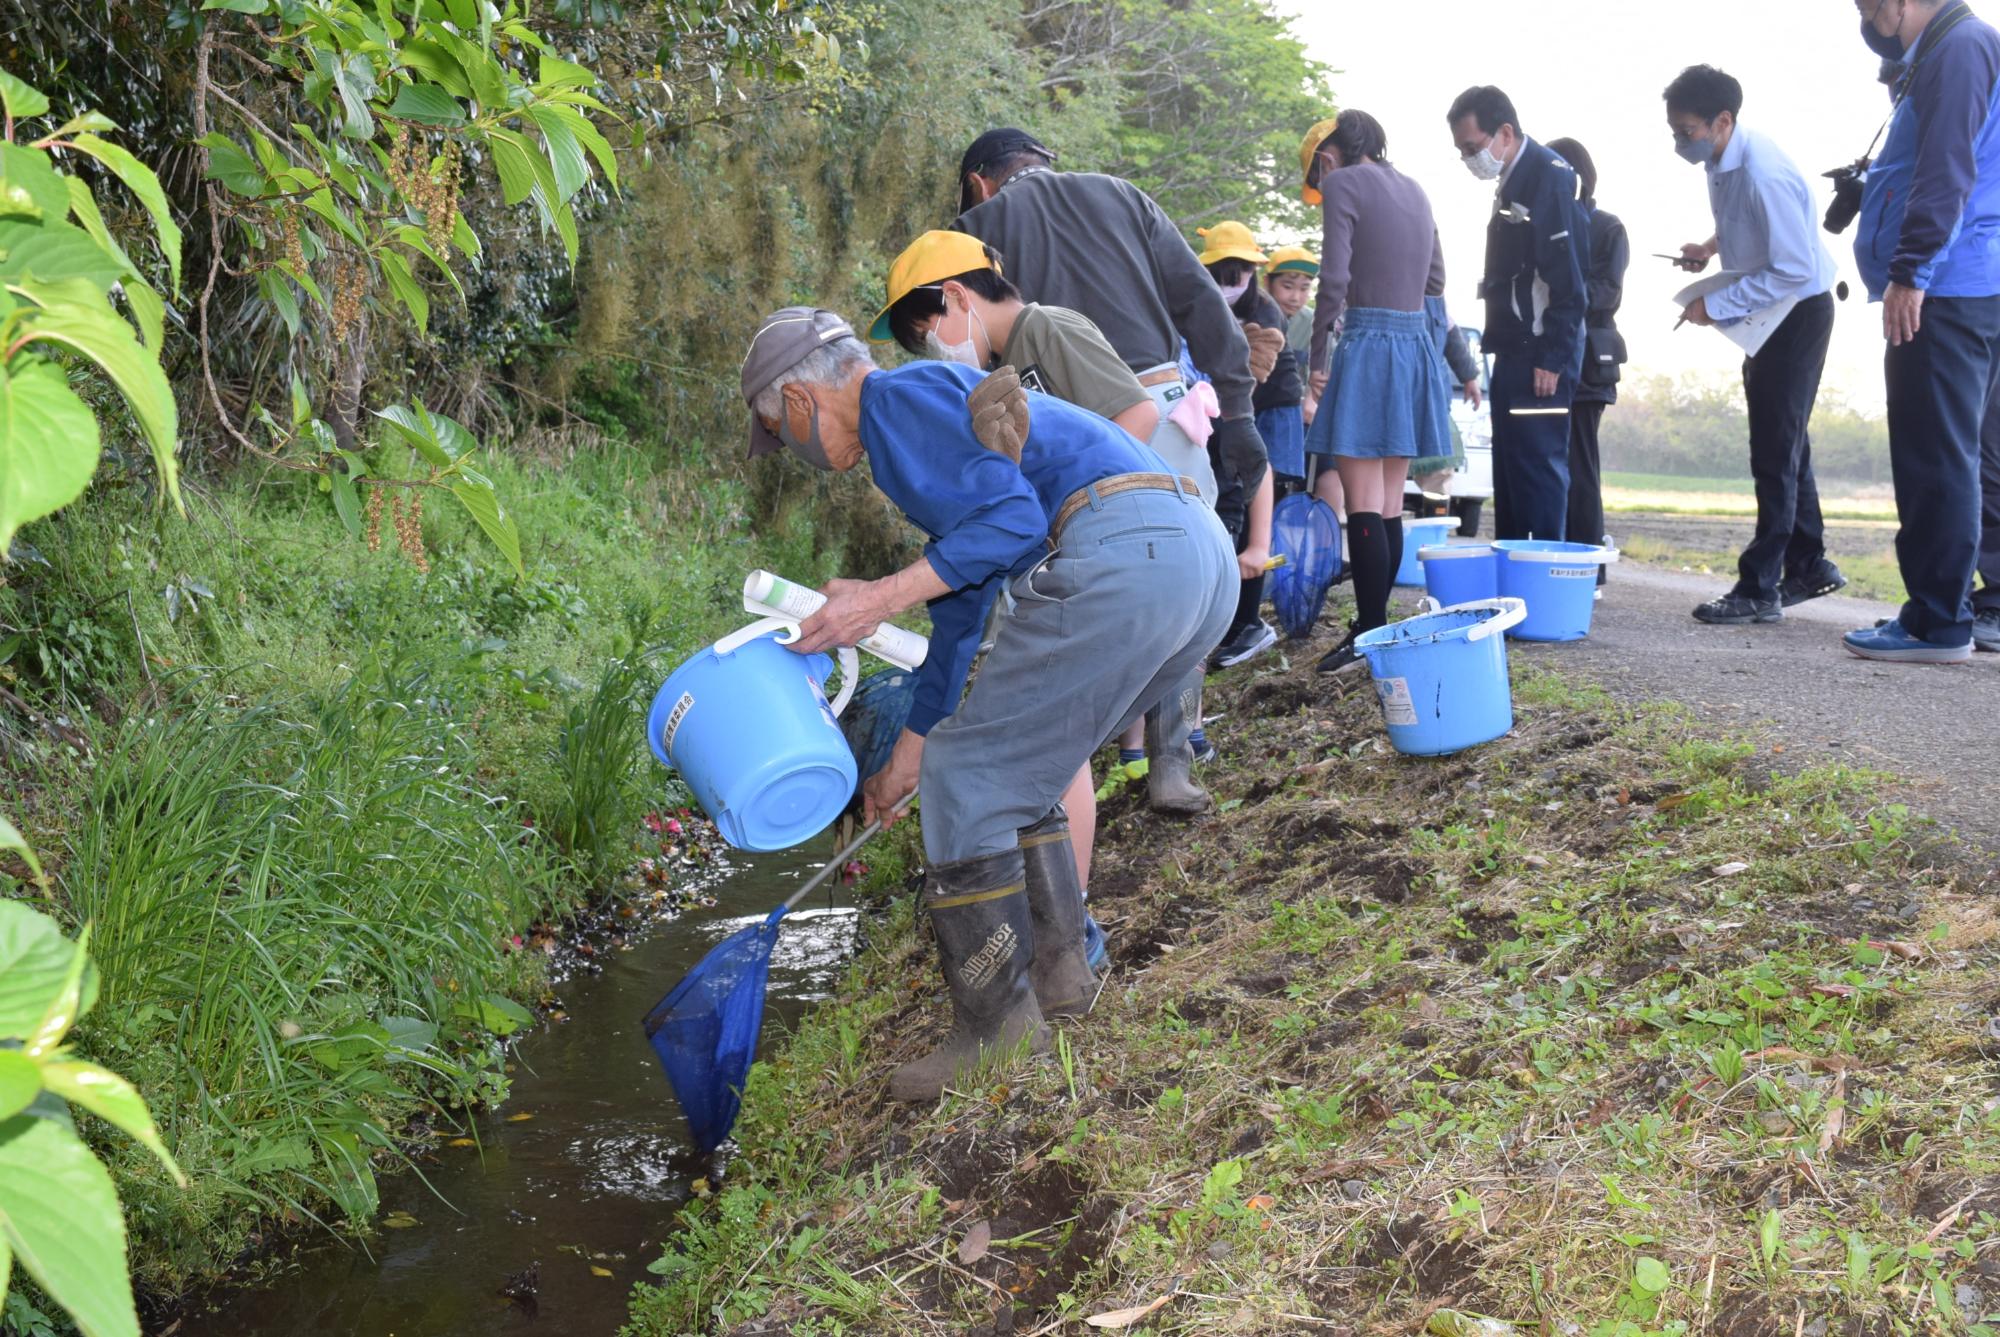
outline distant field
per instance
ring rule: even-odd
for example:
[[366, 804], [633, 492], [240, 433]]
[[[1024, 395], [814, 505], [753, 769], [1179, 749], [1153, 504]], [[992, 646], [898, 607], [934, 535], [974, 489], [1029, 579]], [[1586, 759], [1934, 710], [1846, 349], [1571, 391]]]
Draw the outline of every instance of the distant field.
[[[1698, 478], [1681, 476], [1608, 471], [1602, 476], [1606, 510], [1617, 512], [1653, 512], [1720, 515], [1749, 515], [1755, 513], [1754, 486], [1749, 478]], [[1837, 483], [1826, 484], [1821, 497], [1826, 517], [1866, 520], [1894, 520], [1894, 504], [1886, 488]]]

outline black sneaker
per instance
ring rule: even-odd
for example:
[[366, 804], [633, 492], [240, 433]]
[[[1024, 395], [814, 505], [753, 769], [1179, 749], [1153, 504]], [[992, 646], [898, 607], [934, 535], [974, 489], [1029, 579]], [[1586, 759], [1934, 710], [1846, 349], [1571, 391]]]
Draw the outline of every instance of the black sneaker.
[[1847, 579], [1833, 563], [1823, 561], [1815, 571], [1804, 577], [1790, 576], [1782, 581], [1779, 590], [1782, 606], [1790, 607], [1837, 592], [1848, 584]]
[[1982, 652], [2000, 653], [2000, 607], [1978, 610], [1975, 614], [1972, 636], [1975, 649]]
[[1248, 625], [1221, 647], [1212, 657], [1214, 668], [1229, 668], [1243, 663], [1267, 650], [1276, 643], [1277, 633], [1269, 624], [1261, 619]]
[[1772, 623], [1783, 621], [1783, 609], [1777, 600], [1755, 600], [1734, 592], [1703, 604], [1693, 610], [1693, 617], [1699, 621], [1714, 625], [1742, 625]]
[[1357, 632], [1350, 630], [1346, 637], [1330, 652], [1319, 661], [1316, 671], [1321, 674], [1344, 674], [1365, 666], [1365, 660], [1355, 647]]

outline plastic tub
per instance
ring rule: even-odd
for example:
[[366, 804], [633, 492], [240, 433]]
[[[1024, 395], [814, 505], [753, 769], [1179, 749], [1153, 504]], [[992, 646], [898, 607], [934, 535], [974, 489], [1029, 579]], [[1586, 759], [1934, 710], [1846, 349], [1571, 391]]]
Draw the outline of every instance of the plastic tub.
[[783, 647], [776, 634], [794, 624], [769, 618], [742, 629], [688, 659], [668, 678], [652, 702], [646, 734], [655, 756], [678, 772], [730, 845], [755, 852], [788, 849], [819, 833], [840, 816], [858, 781], [856, 762], [835, 718], [855, 688], [856, 662], [853, 650], [841, 651], [842, 693], [831, 705], [823, 690], [835, 662], [824, 655], [803, 656]]
[[1502, 598], [1447, 608], [1362, 633], [1354, 646], [1368, 660], [1390, 741], [1398, 752], [1414, 756], [1448, 755], [1504, 735], [1514, 724], [1503, 634], [1526, 614], [1520, 600]]
[[1404, 538], [1403, 552], [1394, 583], [1406, 586], [1424, 586], [1425, 578], [1419, 558], [1420, 549], [1429, 545], [1443, 545], [1459, 526], [1458, 518], [1452, 516], [1419, 518], [1406, 516], [1402, 519]]
[[1580, 639], [1588, 635], [1595, 606], [1596, 585], [1599, 568], [1619, 560], [1617, 550], [1594, 545], [1534, 539], [1496, 541], [1499, 596], [1523, 600], [1528, 608], [1525, 620], [1511, 633], [1516, 639], [1553, 642]]
[[1419, 550], [1427, 592], [1441, 607], [1499, 598], [1496, 552], [1492, 544], [1483, 542], [1425, 547]]

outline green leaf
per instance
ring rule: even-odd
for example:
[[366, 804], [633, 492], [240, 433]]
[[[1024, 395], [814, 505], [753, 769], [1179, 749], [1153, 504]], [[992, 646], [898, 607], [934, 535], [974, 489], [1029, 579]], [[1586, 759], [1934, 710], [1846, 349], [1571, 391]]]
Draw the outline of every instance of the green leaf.
[[429, 78], [454, 98], [468, 98], [472, 96], [472, 87], [458, 61], [449, 50], [435, 42], [418, 39], [406, 42], [400, 47], [398, 54], [405, 67]]
[[1767, 1211], [1760, 1223], [1760, 1250], [1763, 1263], [1767, 1269], [1772, 1266], [1781, 1242], [1782, 1219], [1775, 1208]]
[[589, 181], [590, 169], [580, 143], [567, 125], [548, 108], [529, 108], [529, 117], [541, 132], [546, 153], [552, 168], [557, 202], [567, 202]]
[[144, 344], [157, 358], [163, 349], [165, 314], [165, 303], [158, 293], [145, 283], [135, 278], [128, 278], [122, 282], [121, 287]]
[[421, 286], [413, 276], [406, 260], [399, 253], [385, 249], [377, 255], [382, 271], [394, 296], [408, 309], [420, 333], [427, 332], [429, 301]]
[[339, 518], [352, 537], [360, 538], [363, 532], [361, 506], [353, 476], [341, 464], [330, 468], [329, 477], [333, 502]]
[[501, 995], [488, 995], [480, 999], [461, 1001], [453, 1007], [454, 1014], [470, 1020], [501, 1037], [533, 1024], [533, 1015], [516, 1002]]
[[[88, 406], [75, 394], [61, 368], [45, 358], [14, 358], [0, 377], [0, 554], [5, 554], [18, 527], [52, 513], [79, 497], [95, 471], [101, 450], [97, 423]], [[0, 819], [0, 849], [26, 850], [16, 831]], [[4, 949], [0, 949], [0, 970], [5, 968]], [[0, 1034], [10, 1033], [0, 1024]]]
[[1671, 1283], [1671, 1273], [1661, 1260], [1646, 1255], [1636, 1260], [1633, 1283], [1640, 1289], [1650, 1294], [1657, 1294], [1666, 1290]]
[[[0, 851], [12, 851], [19, 855], [37, 877], [42, 875], [41, 867], [35, 854], [25, 838], [4, 815], [0, 815]], [[8, 547], [6, 537], [0, 537], [0, 553], [4, 553]]]
[[0, 1120], [9, 1119], [24, 1110], [42, 1090], [42, 1066], [18, 1049], [0, 1049]]
[[407, 84], [402, 87], [387, 113], [390, 117], [420, 124], [456, 127], [467, 123], [466, 111], [445, 88], [424, 84]]
[[87, 231], [62, 221], [45, 225], [6, 219], [0, 222], [0, 280], [26, 279], [42, 283], [58, 283], [68, 279], [85, 279], [101, 294], [131, 270], [129, 264], [103, 248]]
[[37, 1284], [69, 1314], [85, 1337], [138, 1337], [139, 1328], [126, 1269], [124, 1227], [112, 1179], [73, 1130], [67, 1118], [40, 1115], [37, 1106], [0, 1124], [0, 1236]]
[[258, 279], [260, 292], [279, 314], [290, 334], [296, 337], [300, 328], [300, 311], [296, 295], [293, 291], [291, 280], [284, 271], [275, 269], [261, 272]]
[[226, 10], [251, 15], [263, 14], [269, 9], [271, 0], [204, 0], [202, 10]]
[[77, 133], [97, 131], [116, 131], [120, 129], [117, 123], [107, 116], [97, 110], [87, 110], [68, 121], [54, 131], [52, 137], [61, 138]]
[[60, 1059], [41, 1064], [42, 1079], [47, 1089], [116, 1126], [154, 1154], [182, 1188], [189, 1182], [165, 1145], [143, 1098], [128, 1080], [100, 1066], [82, 1060]]
[[[0, 900], [0, 1037], [25, 1040], [39, 1024], [68, 975], [77, 950], [51, 918], [18, 901]], [[87, 1011], [96, 999], [97, 974], [93, 965], [85, 967], [82, 1010]]]
[[596, 87], [600, 81], [597, 75], [589, 68], [544, 54], [540, 57], [537, 83], [542, 87], [551, 89]]
[[492, 485], [461, 480], [452, 485], [452, 492], [501, 552], [518, 576], [525, 577], [519, 532], [512, 516], [504, 510]]
[[415, 450], [428, 462], [440, 468], [449, 468], [453, 462], [451, 455], [438, 440], [426, 417], [420, 417], [418, 412], [402, 405], [392, 405], [375, 411], [375, 415], [391, 424], [399, 438]]
[[375, 123], [367, 102], [379, 91], [373, 66], [368, 57], [359, 51], [350, 54], [333, 71], [334, 83], [340, 98], [343, 115], [341, 134], [349, 138], [366, 141], [375, 135]]
[[579, 242], [577, 226], [572, 206], [565, 202], [556, 209], [554, 217], [555, 227], [564, 245], [568, 263], [573, 270], [579, 254]]
[[0, 69], [0, 103], [9, 119], [18, 120], [40, 116], [49, 110], [49, 102], [44, 95], [15, 76]]
[[420, 402], [415, 405], [418, 416], [432, 436], [452, 458], [455, 464], [480, 448], [475, 436], [454, 419], [440, 413], [432, 413]]
[[436, 1024], [419, 1018], [396, 1016], [382, 1017], [382, 1026], [388, 1034], [388, 1047], [405, 1053], [418, 1054], [431, 1048], [437, 1040], [439, 1029]]
[[360, 229], [335, 202], [329, 189], [323, 187], [304, 198], [303, 203], [305, 207], [330, 223], [353, 243], [364, 248], [369, 244]]
[[44, 1014], [35, 1027], [23, 1040], [23, 1049], [29, 1058], [39, 1059], [57, 1049], [84, 1012], [85, 975], [91, 970], [86, 946], [89, 930], [87, 926], [75, 944], [61, 986], [50, 1000]]
[[230, 192], [252, 198], [261, 197], [268, 188], [268, 180], [259, 165], [228, 137], [218, 132], [204, 137], [199, 143], [208, 150], [208, 166], [204, 176], [219, 182]]
[[449, 281], [462, 300], [465, 291], [444, 257], [433, 248], [426, 233], [420, 228], [406, 224], [396, 228], [396, 238], [427, 258], [444, 278]]
[[170, 285], [175, 292], [180, 291], [182, 232], [173, 219], [164, 191], [153, 171], [126, 149], [89, 134], [76, 135], [71, 142], [76, 149], [95, 158], [111, 171], [139, 200], [153, 220], [161, 250], [169, 265]]
[[547, 174], [553, 185], [553, 176], [537, 147], [519, 133], [503, 130], [493, 130], [488, 137], [493, 150], [495, 167], [501, 182], [504, 202], [511, 207], [528, 198], [541, 176]]
[[475, 268], [479, 267], [483, 254], [483, 249], [477, 235], [461, 213], [454, 220], [452, 240], [453, 245], [473, 262]]
[[[50, 220], [60, 220], [68, 209], [69, 197], [62, 175], [54, 168], [49, 154], [45, 151], [9, 143], [0, 143], [0, 178], [9, 189], [18, 187], [27, 194], [36, 216]], [[8, 212], [23, 213], [18, 206]]]
[[56, 342], [90, 359], [113, 381], [129, 405], [147, 437], [164, 490], [179, 504], [177, 460], [177, 412], [171, 388], [157, 360], [139, 344], [130, 326], [105, 305], [93, 306], [80, 303], [72, 280], [67, 292], [55, 292], [51, 285], [9, 284], [12, 289], [41, 304], [43, 308], [27, 317], [21, 328], [25, 340]]
[[85, 182], [75, 177], [64, 177], [69, 197], [69, 210], [83, 228], [100, 247], [117, 260], [127, 274], [136, 275], [138, 271], [118, 239], [111, 234], [103, 219], [94, 196]]
[[592, 154], [611, 185], [617, 187], [618, 175], [616, 154], [608, 140], [585, 115], [571, 107], [553, 103], [542, 103], [530, 109], [530, 116], [541, 126], [545, 117], [553, 119], [563, 125], [578, 142]]

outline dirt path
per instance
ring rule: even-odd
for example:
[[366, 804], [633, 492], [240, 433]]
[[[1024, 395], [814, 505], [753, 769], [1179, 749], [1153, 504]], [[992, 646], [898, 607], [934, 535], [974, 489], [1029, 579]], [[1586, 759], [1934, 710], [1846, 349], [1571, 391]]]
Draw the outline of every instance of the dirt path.
[[1749, 731], [1786, 750], [1777, 760], [1803, 766], [1828, 759], [1890, 772], [1903, 779], [1913, 806], [1992, 852], [2000, 848], [2000, 655], [1977, 654], [1970, 666], [1924, 667], [1869, 663], [1848, 655], [1838, 643], [1841, 633], [1895, 612], [1890, 605], [1833, 596], [1790, 610], [1783, 624], [1746, 628], [1707, 627], [1688, 616], [1693, 606], [1726, 591], [1728, 580], [1630, 564], [1618, 567], [1586, 642], [1521, 648], [1532, 660], [1580, 668], [1627, 698], [1677, 700], [1719, 725]]

